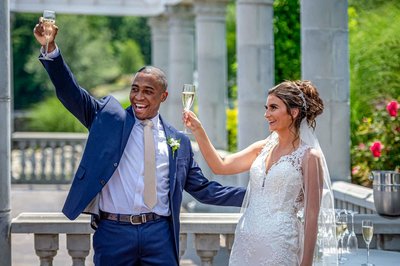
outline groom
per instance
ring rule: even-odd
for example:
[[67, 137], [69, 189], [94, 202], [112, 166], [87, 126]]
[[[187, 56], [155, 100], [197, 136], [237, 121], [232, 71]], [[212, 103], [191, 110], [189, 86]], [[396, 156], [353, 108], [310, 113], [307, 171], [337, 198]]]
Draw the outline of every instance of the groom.
[[[63, 58], [55, 42], [58, 29], [55, 25], [48, 45], [49, 55], [53, 61], [41, 60], [54, 85], [57, 96], [63, 104], [89, 131], [86, 146], [63, 209], [63, 213], [70, 219], [75, 219], [82, 213], [92, 214], [92, 225], [96, 230], [93, 237], [94, 259], [95, 265], [150, 265], [175, 266], [179, 264], [179, 234], [180, 224], [179, 217], [183, 189], [202, 203], [229, 206], [240, 206], [244, 196], [244, 188], [224, 187], [218, 183], [207, 180], [194, 160], [190, 140], [167, 123], [159, 114], [159, 107], [168, 97], [166, 76], [160, 69], [153, 67], [143, 67], [134, 76], [129, 97], [131, 104], [125, 111], [114, 97], [108, 96], [99, 100], [94, 98], [78, 84]], [[142, 122], [149, 119], [153, 125], [151, 132], [154, 141], [153, 154], [155, 165], [152, 170], [155, 175], [155, 191], [150, 196], [154, 196], [154, 203], [149, 205], [144, 198], [147, 182], [144, 177], [144, 131]], [[34, 28], [34, 35], [38, 42], [44, 47], [43, 25], [40, 21]]]

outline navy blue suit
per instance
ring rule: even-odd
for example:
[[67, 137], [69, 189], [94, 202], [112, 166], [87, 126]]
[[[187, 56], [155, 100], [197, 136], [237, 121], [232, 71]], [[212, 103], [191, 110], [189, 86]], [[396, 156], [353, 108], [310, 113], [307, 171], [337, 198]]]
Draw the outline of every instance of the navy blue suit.
[[[131, 106], [124, 110], [118, 101], [111, 95], [98, 100], [94, 98], [86, 91], [80, 87], [60, 54], [54, 61], [42, 61], [55, 87], [57, 96], [62, 103], [89, 131], [88, 138], [82, 158], [74, 178], [62, 212], [70, 219], [74, 219], [82, 213], [90, 213], [96, 218], [98, 214], [98, 194], [106, 184], [118, 166], [133, 126], [136, 121]], [[179, 218], [183, 189], [202, 203], [227, 206], [241, 206], [246, 189], [223, 186], [218, 183], [206, 179], [198, 165], [194, 160], [192, 148], [188, 137], [177, 131], [160, 117], [167, 138], [180, 139], [180, 148], [172, 155], [171, 147], [169, 147], [169, 181], [170, 185], [169, 200], [171, 214], [170, 225], [173, 231], [175, 255], [178, 262], [179, 254], [179, 240], [180, 222]]]

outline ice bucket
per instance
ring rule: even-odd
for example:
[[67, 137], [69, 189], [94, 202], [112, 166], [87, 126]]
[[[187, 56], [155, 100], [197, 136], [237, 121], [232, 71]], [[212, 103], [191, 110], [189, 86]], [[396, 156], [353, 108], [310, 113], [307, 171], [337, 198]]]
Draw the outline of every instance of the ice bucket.
[[373, 181], [373, 192], [374, 202], [377, 213], [381, 215], [394, 216], [400, 216], [400, 173], [393, 171], [372, 171], [370, 177]]

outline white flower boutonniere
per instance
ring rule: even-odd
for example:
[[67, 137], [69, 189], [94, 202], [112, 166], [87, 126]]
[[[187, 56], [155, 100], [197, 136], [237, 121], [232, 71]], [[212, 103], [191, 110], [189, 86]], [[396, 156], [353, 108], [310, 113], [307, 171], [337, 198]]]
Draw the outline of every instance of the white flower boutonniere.
[[167, 140], [167, 144], [171, 147], [172, 153], [172, 157], [174, 158], [175, 151], [179, 149], [180, 145], [180, 139], [177, 140], [173, 138], [168, 138]]

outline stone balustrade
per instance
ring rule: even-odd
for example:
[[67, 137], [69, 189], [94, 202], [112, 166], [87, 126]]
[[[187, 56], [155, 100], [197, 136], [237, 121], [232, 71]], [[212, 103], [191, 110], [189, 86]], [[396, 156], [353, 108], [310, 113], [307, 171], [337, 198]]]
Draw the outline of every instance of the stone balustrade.
[[[68, 254], [71, 256], [73, 266], [85, 265], [85, 260], [88, 255], [91, 248], [91, 235], [94, 231], [90, 226], [90, 217], [87, 215], [82, 215], [72, 222], [61, 213], [22, 213], [12, 220], [11, 234], [34, 234], [34, 248], [42, 266], [51, 266], [59, 248], [59, 234], [66, 234]], [[188, 246], [187, 239], [188, 234], [194, 234], [194, 243], [196, 251], [202, 262], [202, 265], [213, 265], [213, 259], [220, 249], [221, 239], [226, 239], [226, 245], [230, 251], [232, 246], [234, 231], [240, 214], [236, 213], [181, 213], [181, 220], [180, 251], [180, 256], [183, 256]]]
[[14, 132], [12, 135], [11, 167], [13, 183], [29, 183], [42, 184], [46, 183], [55, 184], [69, 184], [80, 160], [87, 137], [87, 133], [60, 133], [38, 132]]
[[[75, 221], [70, 221], [61, 213], [22, 213], [13, 220], [11, 230], [12, 234], [34, 234], [34, 246], [37, 256], [39, 256], [41, 266], [50, 266], [59, 248], [59, 234], [66, 234], [68, 254], [71, 256], [72, 266], [85, 265], [85, 260], [89, 253], [91, 246], [90, 242], [93, 231], [90, 226], [90, 218], [86, 215], [79, 216]], [[194, 246], [197, 253], [201, 260], [203, 266], [209, 266], [213, 265], [213, 259], [219, 251], [221, 246], [222, 241], [229, 251], [231, 250], [233, 241], [235, 228], [241, 214], [235, 213], [181, 213], [181, 220], [180, 251], [180, 256], [183, 256], [188, 246], [187, 239], [188, 234], [194, 234]], [[361, 234], [361, 221], [368, 218], [374, 222], [374, 237], [371, 244], [371, 248], [400, 251], [400, 219], [387, 218], [374, 214], [356, 214], [354, 218], [355, 232], [359, 239], [359, 244], [362, 248], [364, 244]]]

